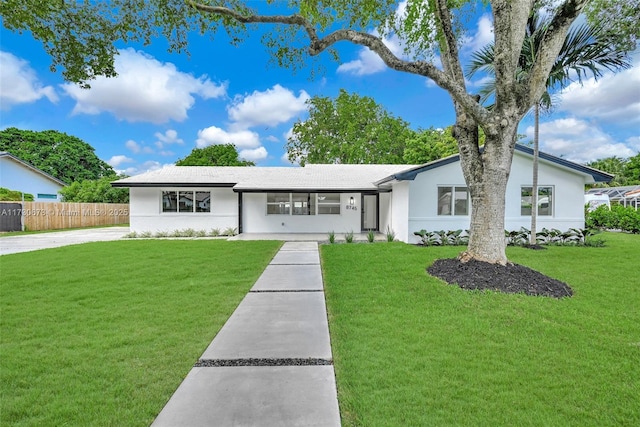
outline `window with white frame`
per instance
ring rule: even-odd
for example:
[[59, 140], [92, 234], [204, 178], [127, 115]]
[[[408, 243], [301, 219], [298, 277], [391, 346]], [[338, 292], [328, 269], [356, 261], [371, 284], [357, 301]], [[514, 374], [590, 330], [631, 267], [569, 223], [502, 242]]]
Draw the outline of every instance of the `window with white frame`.
[[317, 211], [318, 215], [323, 215], [340, 214], [340, 209], [341, 197], [339, 193], [317, 193]]
[[267, 215], [317, 215], [340, 214], [340, 194], [336, 193], [267, 193]]
[[162, 213], [206, 213], [210, 212], [211, 206], [211, 192], [207, 191], [202, 191], [182, 190], [176, 191], [170, 190], [162, 191]]
[[[553, 186], [538, 186], [537, 207], [537, 216], [553, 216]], [[532, 186], [521, 186], [521, 216], [530, 216], [532, 212], [533, 196]]]
[[267, 214], [290, 215], [290, 205], [291, 207], [290, 195], [289, 193], [267, 193]]
[[469, 215], [469, 211], [470, 199], [467, 187], [457, 186], [438, 186], [438, 215], [449, 215], [464, 216]]

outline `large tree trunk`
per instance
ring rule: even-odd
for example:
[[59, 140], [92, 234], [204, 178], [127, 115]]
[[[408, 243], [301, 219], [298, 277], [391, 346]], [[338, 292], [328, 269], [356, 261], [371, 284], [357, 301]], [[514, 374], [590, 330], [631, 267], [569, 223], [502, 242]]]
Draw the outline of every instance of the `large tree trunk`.
[[478, 126], [464, 111], [458, 110], [455, 135], [460, 148], [461, 165], [470, 193], [472, 206], [469, 243], [466, 251], [461, 254], [459, 259], [464, 262], [475, 260], [504, 265], [508, 263], [506, 255], [505, 223], [506, 189], [510, 171], [517, 133], [517, 127], [519, 120], [515, 117], [510, 120], [504, 119], [496, 134], [486, 134], [485, 144], [482, 153], [478, 145]]

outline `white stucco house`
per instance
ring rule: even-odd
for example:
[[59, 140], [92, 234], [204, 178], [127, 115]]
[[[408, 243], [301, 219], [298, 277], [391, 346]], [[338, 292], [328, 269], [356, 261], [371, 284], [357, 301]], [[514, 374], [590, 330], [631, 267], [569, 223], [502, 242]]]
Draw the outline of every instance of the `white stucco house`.
[[[116, 181], [111, 185], [130, 188], [130, 228], [136, 232], [171, 231], [188, 228], [203, 230], [234, 228], [240, 233], [311, 233], [377, 231], [393, 230], [399, 240], [409, 243], [418, 241], [413, 232], [421, 230], [453, 230], [469, 228], [472, 207], [462, 172], [458, 154], [423, 165], [308, 165], [304, 167], [169, 167]], [[538, 227], [564, 229], [584, 227], [584, 184], [609, 181], [612, 175], [541, 152], [539, 170]], [[511, 231], [530, 226], [532, 167], [533, 152], [530, 148], [518, 145], [515, 151], [506, 197], [505, 227]]]
[[7, 152], [0, 152], [0, 187], [32, 194], [35, 202], [61, 202], [61, 197], [58, 192], [67, 185], [64, 182], [48, 174], [15, 156]]

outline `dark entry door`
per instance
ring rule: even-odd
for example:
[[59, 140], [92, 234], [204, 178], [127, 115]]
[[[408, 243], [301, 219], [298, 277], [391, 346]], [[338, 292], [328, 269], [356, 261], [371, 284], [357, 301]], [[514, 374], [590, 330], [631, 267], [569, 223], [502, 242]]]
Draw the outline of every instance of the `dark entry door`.
[[371, 230], [378, 231], [378, 194], [362, 194], [362, 230], [367, 231]]

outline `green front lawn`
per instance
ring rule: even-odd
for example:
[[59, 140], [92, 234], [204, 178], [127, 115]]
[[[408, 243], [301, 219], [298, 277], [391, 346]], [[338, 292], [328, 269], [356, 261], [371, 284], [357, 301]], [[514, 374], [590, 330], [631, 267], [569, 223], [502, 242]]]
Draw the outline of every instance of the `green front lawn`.
[[520, 295], [464, 291], [429, 276], [425, 270], [436, 258], [455, 257], [460, 248], [426, 248], [395, 244], [323, 245], [321, 249], [333, 352], [341, 413], [344, 426], [500, 426], [597, 426], [640, 425], [640, 277], [638, 270], [640, 255], [640, 235], [606, 233], [605, 248], [552, 247], [544, 252], [515, 247], [507, 249], [510, 259], [568, 283], [576, 293], [573, 297], [561, 300]]
[[178, 241], [149, 240], [92, 243], [0, 257], [0, 425], [22, 426], [69, 425], [145, 426], [150, 424], [280, 247], [278, 242]]

